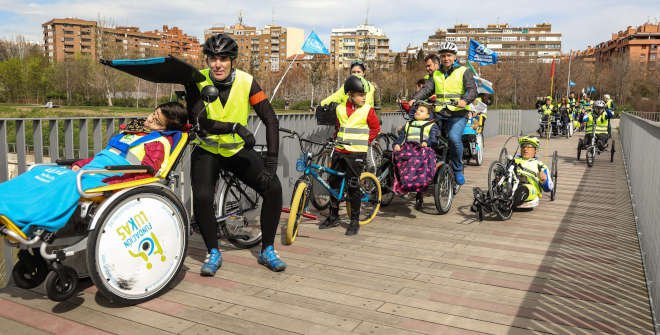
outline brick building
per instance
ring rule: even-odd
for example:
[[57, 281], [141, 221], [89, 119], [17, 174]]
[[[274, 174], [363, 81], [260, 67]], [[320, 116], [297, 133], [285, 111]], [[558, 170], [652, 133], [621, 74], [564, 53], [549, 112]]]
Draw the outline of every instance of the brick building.
[[485, 27], [472, 27], [466, 24], [457, 24], [450, 28], [437, 30], [435, 34], [430, 36], [427, 42], [423, 43], [422, 49], [426, 52], [436, 52], [443, 41], [450, 41], [456, 43], [459, 50], [458, 55], [462, 58], [466, 58], [470, 39], [474, 39], [488, 48], [498, 53], [498, 60], [507, 61], [512, 59], [536, 62], [551, 62], [554, 57], [559, 57], [561, 53], [561, 33], [552, 32], [551, 24], [545, 23], [536, 24], [532, 27], [513, 27], [506, 23], [501, 24], [490, 24]]
[[631, 62], [643, 64], [653, 64], [660, 61], [660, 24], [656, 23], [645, 23], [635, 28], [630, 26], [623, 30], [612, 34], [611, 39], [607, 41], [599, 43], [594, 48], [588, 48], [582, 53], [586, 56], [592, 54], [596, 61], [601, 62], [606, 62], [615, 57], [621, 56], [630, 60]]

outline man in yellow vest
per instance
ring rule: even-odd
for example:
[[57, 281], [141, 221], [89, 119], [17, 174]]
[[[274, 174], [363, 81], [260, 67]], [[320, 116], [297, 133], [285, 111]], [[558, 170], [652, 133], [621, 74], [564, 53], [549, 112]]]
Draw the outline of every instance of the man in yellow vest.
[[449, 157], [451, 166], [454, 172], [457, 185], [463, 185], [465, 181], [462, 160], [463, 152], [462, 135], [467, 121], [466, 117], [470, 109], [469, 105], [477, 96], [477, 88], [471, 71], [455, 62], [458, 51], [457, 45], [452, 42], [442, 42], [438, 52], [441, 62], [441, 66], [427, 81], [425, 86], [411, 98], [414, 105], [414, 100], [423, 100], [435, 94], [438, 102], [446, 103], [439, 114], [445, 114], [446, 120], [443, 125], [447, 131], [449, 140]]
[[[341, 104], [345, 103], [348, 99], [348, 92], [343, 85], [336, 91], [331, 95], [326, 98], [320, 102], [320, 106], [325, 106], [331, 103]], [[351, 63], [350, 68], [350, 74], [364, 78], [366, 71], [366, 66], [364, 62], [360, 60], [356, 60]], [[366, 103], [375, 108], [376, 91], [376, 87], [373, 82], [367, 81], [368, 85], [365, 89], [366, 89]]]
[[[365, 79], [359, 76], [351, 75], [345, 82], [343, 86], [348, 94], [348, 100], [336, 108], [337, 124], [337, 131], [336, 138], [339, 143], [335, 146], [332, 158], [332, 168], [346, 173], [347, 181], [348, 200], [351, 210], [350, 222], [345, 234], [350, 236], [359, 233], [359, 218], [361, 202], [361, 195], [359, 187], [359, 177], [363, 170], [367, 152], [370, 144], [380, 132], [380, 124], [372, 106], [366, 102], [367, 88], [369, 84]], [[339, 224], [338, 220], [339, 204], [337, 200], [331, 197], [328, 219], [319, 225], [319, 229], [333, 228]], [[339, 187], [341, 182], [337, 176], [331, 175], [328, 183], [335, 189]]]
[[[614, 115], [614, 111], [616, 107], [613, 100], [610, 96], [609, 94], [604, 94], [604, 101], [606, 105], [606, 109], [610, 111], [612, 115], [613, 117]], [[611, 124], [608, 119], [608, 134], [611, 138]]]
[[593, 111], [585, 115], [582, 121], [586, 124], [584, 143], [587, 144], [591, 143], [592, 132], [595, 126], [596, 143], [600, 151], [602, 151], [606, 148], [608, 139], [609, 139], [608, 128], [609, 121], [612, 116], [612, 112], [606, 108], [605, 102], [601, 100], [596, 100], [593, 105]]
[[[202, 276], [213, 276], [222, 264], [222, 259], [217, 240], [218, 226], [214, 211], [215, 188], [221, 170], [230, 171], [245, 184], [259, 193], [263, 200], [260, 221], [262, 236], [262, 247], [257, 261], [273, 271], [283, 271], [287, 266], [276, 254], [273, 246], [282, 204], [282, 191], [280, 182], [276, 174], [279, 145], [279, 124], [273, 109], [265, 94], [251, 75], [233, 67], [233, 60], [238, 56], [238, 45], [232, 38], [224, 34], [217, 34], [208, 38], [203, 47], [208, 67], [200, 71], [206, 79], [196, 84], [186, 85], [186, 98], [191, 122], [199, 126], [198, 139], [194, 140], [197, 145], [191, 155], [191, 179], [193, 195], [194, 216], [208, 250], [208, 255], [201, 269]], [[251, 106], [266, 126], [267, 155], [265, 159], [251, 147], [256, 143], [253, 135], [246, 127]], [[202, 100], [201, 91], [208, 86], [214, 86], [218, 91], [218, 98], [210, 102]]]

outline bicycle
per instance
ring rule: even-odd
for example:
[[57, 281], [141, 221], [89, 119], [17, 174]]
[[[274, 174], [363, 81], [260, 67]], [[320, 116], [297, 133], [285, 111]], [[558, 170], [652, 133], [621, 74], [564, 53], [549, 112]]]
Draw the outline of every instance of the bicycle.
[[[484, 216], [484, 212], [488, 213], [492, 212], [501, 220], [507, 220], [511, 218], [514, 207], [514, 195], [517, 189], [520, 184], [520, 180], [516, 172], [519, 167], [514, 158], [517, 155], [519, 148], [517, 148], [513, 155], [508, 155], [506, 148], [507, 143], [516, 136], [511, 136], [506, 141], [500, 153], [500, 159], [491, 163], [488, 175], [488, 190], [485, 192], [476, 186], [473, 190], [474, 199], [473, 210], [477, 213], [478, 221], [483, 221]], [[552, 157], [551, 172], [551, 176], [554, 186], [551, 192], [551, 202], [556, 199], [558, 172], [558, 156], [557, 151], [554, 151]]]
[[[346, 200], [346, 196], [345, 187], [347, 183], [346, 174], [318, 164], [313, 163], [314, 154], [310, 151], [304, 150], [303, 143], [320, 146], [325, 146], [326, 143], [319, 142], [302, 138], [297, 132], [280, 127], [280, 131], [289, 134], [284, 138], [297, 138], [301, 149], [301, 154], [296, 163], [296, 169], [304, 174], [296, 181], [290, 207], [290, 212], [287, 224], [285, 244], [289, 245], [294, 242], [298, 234], [300, 224], [302, 223], [309, 198], [312, 180], [316, 180], [328, 192], [330, 196], [336, 199], [340, 202]], [[377, 214], [380, 207], [381, 197], [381, 189], [380, 184], [377, 178], [373, 173], [367, 172], [362, 172], [359, 179], [360, 189], [362, 194], [361, 199], [360, 219], [359, 224], [364, 225], [371, 222]], [[339, 189], [333, 189], [325, 179], [319, 176], [324, 173], [340, 177], [341, 181]], [[347, 202], [347, 209], [348, 215], [350, 218], [350, 206]], [[335, 141], [336, 145], [342, 142]]]

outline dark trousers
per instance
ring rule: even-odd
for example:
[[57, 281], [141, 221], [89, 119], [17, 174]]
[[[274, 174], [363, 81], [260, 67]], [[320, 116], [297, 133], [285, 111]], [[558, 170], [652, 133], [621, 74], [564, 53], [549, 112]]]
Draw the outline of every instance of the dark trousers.
[[218, 227], [215, 217], [214, 205], [216, 186], [221, 170], [229, 171], [245, 184], [256, 191], [263, 199], [261, 211], [260, 222], [262, 233], [262, 249], [273, 244], [277, 228], [279, 223], [282, 204], [282, 188], [278, 178], [275, 174], [270, 178], [265, 178], [264, 173], [265, 169], [263, 160], [257, 152], [251, 149], [244, 149], [229, 158], [209, 152], [197, 146], [191, 155], [191, 179], [193, 195], [193, 209], [195, 219], [199, 226], [201, 234], [208, 249], [219, 248], [217, 239]]
[[[334, 152], [332, 160], [332, 169], [346, 173], [346, 183], [345, 188], [347, 189], [348, 199], [351, 210], [351, 221], [359, 220], [361, 201], [361, 193], [359, 187], [359, 177], [363, 170], [366, 157], [366, 153], [348, 153]], [[335, 198], [331, 198], [330, 209], [330, 216], [338, 217], [339, 203]], [[341, 177], [330, 175], [328, 182], [332, 188], [337, 189], [341, 186]]]

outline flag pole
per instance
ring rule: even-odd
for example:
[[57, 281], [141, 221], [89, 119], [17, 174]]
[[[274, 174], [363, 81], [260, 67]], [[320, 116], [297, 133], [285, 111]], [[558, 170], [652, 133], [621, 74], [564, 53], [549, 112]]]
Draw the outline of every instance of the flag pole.
[[567, 86], [567, 91], [566, 96], [568, 97], [570, 93], [570, 85], [571, 79], [570, 81], [571, 70], [572, 54], [572, 50], [571, 48], [569, 55], [568, 73]]

